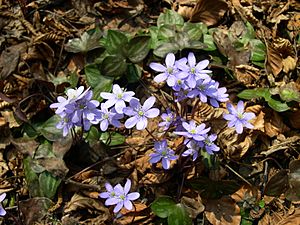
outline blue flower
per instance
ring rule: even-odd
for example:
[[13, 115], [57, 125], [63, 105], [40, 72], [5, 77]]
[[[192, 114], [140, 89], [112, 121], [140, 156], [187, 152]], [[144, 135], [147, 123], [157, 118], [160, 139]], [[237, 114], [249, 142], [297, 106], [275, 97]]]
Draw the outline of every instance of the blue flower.
[[125, 102], [129, 102], [135, 94], [133, 91], [130, 91], [126, 92], [120, 88], [121, 87], [117, 84], [114, 84], [113, 87], [113, 93], [103, 92], [100, 93], [100, 96], [105, 99], [107, 99], [108, 100], [104, 103], [104, 107], [109, 108], [113, 106], [115, 106], [115, 109], [117, 113], [122, 114], [123, 112], [123, 110], [126, 106]]
[[212, 73], [212, 71], [210, 70], [203, 70], [208, 66], [209, 62], [208, 60], [204, 60], [197, 63], [196, 64], [196, 59], [194, 53], [190, 52], [188, 55], [188, 61], [187, 59], [188, 64], [189, 65], [187, 65], [183, 63], [178, 63], [178, 68], [186, 74], [187, 79], [187, 83], [190, 88], [194, 88], [196, 85], [196, 81], [200, 79], [210, 79], [210, 75], [209, 77], [208, 73]]
[[154, 77], [154, 81], [158, 83], [165, 81], [167, 81], [168, 86], [172, 87], [176, 84], [176, 80], [185, 78], [189, 75], [188, 74], [182, 73], [178, 70], [176, 61], [175, 60], [175, 55], [172, 53], [168, 53], [165, 59], [165, 66], [161, 64], [153, 62], [149, 65], [152, 70], [156, 71], [161, 73]]
[[165, 170], [169, 169], [171, 160], [175, 160], [179, 157], [175, 155], [174, 156], [174, 151], [168, 148], [166, 140], [160, 141], [154, 143], [154, 145], [155, 153], [152, 153], [149, 155], [150, 157], [149, 163], [156, 163], [160, 161], [162, 161], [162, 165]]
[[5, 216], [6, 214], [6, 210], [3, 208], [2, 203], [6, 196], [6, 193], [2, 193], [0, 196], [0, 216]]
[[159, 125], [157, 126], [164, 127], [164, 130], [167, 130], [174, 121], [176, 120], [176, 116], [174, 112], [173, 112], [169, 109], [167, 109], [167, 112], [162, 114], [161, 117], [163, 120], [163, 122], [161, 122], [158, 124]]
[[108, 206], [112, 205], [116, 205], [113, 211], [115, 213], [119, 212], [124, 206], [127, 210], [132, 210], [133, 206], [132, 202], [131, 201], [138, 199], [141, 195], [137, 192], [135, 192], [129, 193], [131, 186], [131, 182], [128, 178], [127, 180], [124, 187], [124, 188], [119, 184], [118, 184], [114, 187], [113, 187], [108, 183], [105, 185], [107, 190], [106, 192], [100, 193], [99, 197], [104, 198], [106, 198], [105, 205]]
[[177, 131], [173, 133], [184, 136], [188, 138], [191, 138], [195, 140], [196, 141], [202, 141], [206, 138], [204, 136], [210, 129], [211, 128], [206, 128], [205, 130], [205, 124], [201, 124], [198, 126], [197, 127], [195, 120], [194, 122], [193, 120], [188, 123], [186, 122], [182, 122], [182, 125], [185, 130], [186, 131]]
[[133, 97], [129, 103], [130, 106], [123, 109], [124, 114], [131, 116], [131, 117], [126, 120], [125, 123], [125, 127], [129, 129], [130, 128], [134, 127], [136, 125], [137, 130], [142, 130], [146, 128], [148, 123], [147, 119], [150, 118], [154, 118], [158, 116], [159, 114], [159, 109], [155, 108], [150, 108], [154, 105], [155, 101], [155, 97], [151, 96], [144, 102], [143, 107], [140, 103], [138, 99], [134, 98]]
[[255, 127], [248, 121], [254, 118], [255, 118], [255, 114], [251, 112], [250, 113], [246, 112], [244, 112], [244, 102], [240, 100], [237, 105], [237, 108], [234, 107], [231, 103], [227, 103], [227, 108], [229, 112], [229, 114], [225, 114], [223, 115], [224, 119], [229, 121], [228, 123], [228, 127], [235, 127], [237, 133], [240, 134], [243, 132], [243, 127], [245, 127], [251, 129]]
[[182, 153], [182, 156], [186, 157], [190, 155], [192, 155], [192, 159], [194, 162], [197, 158], [201, 147], [200, 144], [201, 142], [193, 140], [194, 139], [186, 139], [184, 143], [186, 144], [186, 146], [188, 149]]
[[212, 135], [207, 135], [205, 136], [205, 140], [201, 141], [200, 143], [200, 147], [204, 148], [207, 152], [209, 154], [213, 154], [215, 152], [219, 151], [220, 149], [218, 146], [213, 143], [217, 138], [217, 135], [215, 134], [210, 134]]
[[101, 107], [100, 114], [100, 120], [99, 118], [100, 127], [101, 131], [105, 131], [109, 128], [108, 127], [110, 124], [114, 126], [115, 127], [120, 127], [121, 125], [119, 119], [123, 118], [123, 114], [118, 114], [115, 110], [114, 108], [110, 110], [105, 107], [104, 103], [103, 103], [99, 106]]

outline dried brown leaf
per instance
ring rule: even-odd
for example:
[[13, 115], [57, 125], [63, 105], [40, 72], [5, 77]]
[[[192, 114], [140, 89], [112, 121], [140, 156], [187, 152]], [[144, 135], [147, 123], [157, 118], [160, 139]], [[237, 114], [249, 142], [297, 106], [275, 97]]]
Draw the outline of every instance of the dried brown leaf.
[[267, 110], [265, 117], [265, 132], [269, 137], [273, 137], [286, 132], [290, 130], [290, 128], [284, 124], [282, 119], [280, 115], [276, 112], [273, 110]]
[[55, 176], [62, 178], [64, 178], [66, 174], [67, 174], [69, 170], [66, 166], [64, 161], [62, 159], [56, 158], [43, 158], [45, 159], [40, 159], [38, 160], [39, 164], [52, 174]]
[[259, 78], [260, 77], [259, 72], [260, 72], [259, 69], [256, 68], [248, 65], [240, 65], [235, 67], [235, 71], [234, 72], [236, 76], [237, 80], [244, 84], [247, 87], [254, 87], [256, 86], [256, 82]]
[[265, 194], [269, 196], [278, 196], [286, 191], [288, 187], [288, 170], [283, 169], [279, 171], [279, 172], [272, 176], [266, 184], [264, 191], [264, 195]]
[[240, 224], [241, 220], [240, 209], [237, 204], [236, 204], [232, 198], [223, 196], [221, 199], [213, 200], [208, 200], [205, 204], [205, 215], [209, 222], [213, 224], [214, 225], [225, 225]]
[[295, 209], [295, 212], [291, 215], [290, 215], [284, 219], [282, 220], [278, 223], [276, 224], [279, 225], [293, 225], [300, 224], [300, 209], [299, 208]]
[[208, 1], [204, 0], [198, 0], [196, 6], [195, 6], [190, 19], [191, 22], [202, 22], [206, 24], [207, 26], [211, 26], [217, 24], [222, 17], [223, 17], [225, 13], [228, 9], [228, 6], [226, 2], [222, 0], [212, 0]]
[[255, 202], [260, 199], [260, 195], [259, 191], [256, 187], [247, 185], [243, 185], [238, 191], [231, 195], [231, 198], [235, 200], [236, 203], [241, 202], [246, 200], [249, 204], [249, 202], [254, 200]]
[[148, 185], [159, 184], [167, 182], [172, 176], [170, 173], [163, 173], [157, 174], [151, 173], [147, 173], [141, 180], [141, 184]]
[[245, 155], [245, 154], [254, 143], [258, 135], [257, 133], [251, 132], [250, 134], [240, 135], [237, 134], [234, 128], [227, 128], [221, 132], [218, 136], [218, 143], [221, 149], [223, 149], [225, 155], [230, 158], [237, 160], [238, 160]]
[[0, 60], [0, 80], [3, 80], [7, 78], [16, 68], [18, 64], [19, 60], [21, 54], [26, 51], [27, 47], [26, 41], [21, 43], [16, 45], [11, 46], [7, 48], [1, 53]]
[[204, 211], [205, 207], [203, 204], [199, 195], [191, 197], [185, 196], [184, 196], [180, 199], [180, 203], [183, 204], [188, 213], [192, 219], [195, 219], [198, 215]]
[[290, 71], [294, 70], [296, 66], [297, 62], [297, 58], [294, 58], [290, 56], [286, 57], [288, 58], [284, 58], [282, 62], [283, 66], [283, 72], [288, 73]]
[[49, 199], [44, 197], [37, 197], [19, 202], [19, 208], [22, 214], [23, 219], [22, 221], [27, 225], [31, 225], [42, 221], [42, 220], [46, 215], [49, 208], [53, 206], [53, 202]]
[[122, 208], [122, 210], [120, 212], [123, 216], [116, 221], [118, 225], [128, 225], [133, 223], [131, 222], [134, 222], [138, 224], [145, 224], [145, 220], [149, 219], [150, 215], [150, 210], [146, 204], [140, 203], [134, 203], [135, 210], [134, 211], [132, 210], [130, 211], [125, 208]]
[[267, 57], [267, 68], [271, 74], [272, 72], [276, 78], [281, 71], [283, 67], [282, 63], [282, 59], [283, 60], [281, 55], [278, 51], [274, 46], [268, 46]]

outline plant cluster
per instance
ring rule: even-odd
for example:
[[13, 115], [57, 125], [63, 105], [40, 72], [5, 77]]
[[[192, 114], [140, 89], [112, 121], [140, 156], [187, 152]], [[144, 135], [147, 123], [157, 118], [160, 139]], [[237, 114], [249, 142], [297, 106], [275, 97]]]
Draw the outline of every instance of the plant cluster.
[[[150, 63], [149, 67], [160, 74], [154, 76], [154, 81], [158, 83], [165, 82], [170, 90], [171, 94], [174, 98], [169, 107], [161, 112], [158, 108], [153, 107], [157, 98], [153, 96], [148, 97], [142, 104], [133, 91], [126, 91], [117, 84], [113, 85], [112, 92], [101, 92], [100, 95], [105, 101], [100, 104], [98, 100], [92, 100], [92, 90], [88, 88], [85, 92], [83, 85], [77, 89], [68, 89], [66, 98], [59, 96], [57, 99], [58, 103], [53, 103], [50, 107], [56, 109], [55, 113], [61, 118], [56, 127], [63, 130], [63, 135], [66, 136], [72, 129], [75, 133], [75, 127], [81, 127], [85, 131], [89, 131], [92, 125], [100, 125], [100, 130], [103, 132], [107, 130], [109, 126], [120, 128], [123, 121], [125, 128], [130, 129], [136, 127], [137, 130], [146, 130], [154, 139], [154, 152], [149, 155], [149, 163], [156, 165], [161, 162], [163, 169], [167, 170], [171, 168], [171, 164], [182, 157], [191, 157], [192, 161], [196, 161], [201, 151], [205, 151], [209, 154], [213, 154], [221, 149], [215, 143], [217, 135], [209, 132], [212, 129], [203, 123], [199, 123], [193, 119], [196, 105], [191, 107], [187, 104], [189, 100], [194, 100], [209, 104], [215, 107], [220, 107], [220, 103], [228, 102], [228, 95], [225, 87], [219, 87], [219, 83], [211, 78], [212, 71], [207, 69], [209, 62], [208, 60], [197, 62], [194, 53], [190, 52], [187, 57], [176, 60], [174, 53], [167, 54], [164, 65], [157, 62]], [[114, 212], [119, 212], [123, 206], [129, 210], [133, 209], [131, 201], [135, 200], [140, 197], [138, 192], [130, 193], [131, 181], [127, 180], [124, 188], [119, 184], [113, 187], [107, 183], [106, 186], [107, 191], [100, 194], [100, 198], [106, 198], [105, 205], [116, 205]], [[224, 114], [224, 119], [229, 121], [228, 126], [235, 127], [237, 133], [241, 135], [244, 127], [251, 129], [254, 126], [248, 122], [256, 116], [252, 113], [244, 112], [244, 103], [239, 101], [236, 109], [232, 104], [227, 103], [228, 114]], [[158, 128], [162, 128], [164, 134], [161, 138], [157, 138], [147, 129], [148, 119], [157, 117], [161, 114], [162, 122], [158, 123]], [[180, 137], [185, 137], [181, 146], [176, 149], [170, 149], [167, 138], [171, 133]], [[100, 109], [96, 108], [100, 105]]]

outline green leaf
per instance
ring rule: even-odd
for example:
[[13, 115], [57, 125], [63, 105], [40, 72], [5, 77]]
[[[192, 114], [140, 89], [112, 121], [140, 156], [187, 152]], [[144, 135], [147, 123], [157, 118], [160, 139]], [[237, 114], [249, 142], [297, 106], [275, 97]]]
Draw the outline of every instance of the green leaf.
[[266, 101], [271, 98], [271, 94], [270, 93], [269, 88], [258, 88], [256, 89], [248, 89], [244, 90], [237, 95], [240, 98], [249, 100], [252, 99], [260, 98], [261, 97], [265, 99]]
[[251, 40], [250, 41], [251, 58], [251, 61], [264, 61], [266, 57], [266, 47], [263, 42], [257, 39], [253, 39]]
[[107, 56], [103, 61], [101, 65], [101, 73], [106, 76], [117, 77], [119, 77], [125, 73], [127, 68], [127, 64], [125, 58], [119, 56], [113, 55], [111, 56]]
[[207, 33], [207, 26], [202, 23], [194, 23], [186, 22], [185, 24], [184, 22], [183, 31], [185, 34], [186, 32], [190, 40], [199, 40], [202, 36], [203, 34]]
[[46, 158], [55, 157], [55, 156], [52, 151], [52, 144], [48, 141], [46, 140], [40, 145], [39, 146], [35, 153], [34, 159]]
[[129, 64], [127, 68], [126, 76], [128, 83], [134, 83], [138, 82], [141, 77], [142, 73], [142, 69], [139, 65], [135, 64]]
[[61, 182], [61, 179], [57, 178], [47, 171], [45, 171], [39, 175], [39, 184], [41, 195], [41, 196], [46, 197], [51, 199], [55, 196], [57, 189]]
[[36, 173], [32, 170], [31, 166], [32, 162], [32, 158], [29, 156], [27, 156], [27, 157], [23, 159], [23, 164], [25, 176], [26, 181], [30, 195], [34, 197], [39, 196], [40, 196], [39, 183], [38, 177]]
[[276, 100], [272, 98], [268, 99], [270, 100], [267, 100], [269, 106], [273, 109], [278, 112], [282, 112], [286, 111], [290, 109], [288, 105], [287, 104], [280, 101]]
[[100, 32], [95, 32], [91, 34], [87, 33], [89, 32], [84, 32], [80, 38], [78, 38], [70, 39], [66, 45], [65, 44], [65, 49], [66, 51], [76, 53], [81, 52], [85, 53], [91, 50], [102, 47], [100, 43], [100, 40], [102, 36], [102, 33]]
[[157, 20], [157, 26], [160, 27], [160, 26], [168, 24], [169, 25], [184, 25], [184, 20], [182, 16], [176, 12], [172, 10], [167, 9], [165, 12], [166, 13], [161, 13]]
[[100, 133], [96, 127], [92, 126], [89, 131], [85, 134], [84, 138], [90, 143], [94, 143], [98, 141], [100, 137]]
[[170, 197], [168, 196], [159, 196], [151, 205], [151, 209], [154, 213], [156, 215], [161, 218], [167, 218], [172, 211], [173, 209], [176, 205], [175, 201]]
[[123, 55], [123, 50], [124, 46], [126, 46], [128, 42], [126, 35], [119, 31], [115, 30], [108, 30], [107, 34], [106, 45], [106, 50], [111, 54], [119, 54]]
[[185, 47], [185, 48], [194, 49], [206, 49], [207, 47], [205, 44], [199, 41], [190, 41]]
[[131, 62], [136, 63], [137, 63], [143, 60], [147, 55], [150, 49], [149, 46], [150, 41], [150, 37], [148, 36], [137, 36], [130, 40], [128, 47], [127, 56]]
[[217, 49], [215, 43], [214, 45], [214, 40], [212, 35], [206, 34], [204, 34], [203, 37], [203, 44], [207, 45], [205, 46], [207, 47], [202, 50], [209, 51], [213, 51]]
[[179, 203], [180, 204], [176, 204], [172, 209], [168, 217], [168, 225], [191, 225], [193, 224], [192, 220], [189, 216], [186, 210], [183, 205]]
[[169, 40], [169, 38], [174, 37], [175, 37], [176, 33], [174, 26], [175, 25], [164, 25], [160, 27], [159, 27], [157, 35], [157, 38], [161, 40]]
[[56, 128], [57, 123], [62, 119], [57, 115], [54, 115], [45, 122], [44, 122], [42, 126], [38, 128], [39, 132], [48, 140], [51, 141], [55, 141], [61, 138], [62, 138], [62, 129], [60, 129]]
[[110, 92], [112, 88], [112, 84], [114, 79], [113, 77], [101, 76], [100, 77], [98, 85], [93, 89], [94, 98], [93, 96], [93, 98], [101, 102], [102, 100], [101, 96], [100, 95], [101, 92]]
[[169, 52], [175, 53], [180, 49], [177, 43], [164, 43], [160, 45], [155, 49], [154, 49], [153, 53], [157, 56], [163, 58], [169, 53], [171, 53]]
[[85, 73], [88, 84], [93, 88], [95, 88], [101, 81], [101, 72], [98, 64], [89, 64], [85, 66]]
[[106, 132], [101, 134], [100, 139], [103, 143], [109, 146], [114, 146], [122, 144], [125, 142], [125, 136], [121, 135], [120, 133], [114, 132]]
[[158, 40], [158, 32], [159, 28], [155, 26], [153, 26], [149, 28], [150, 36], [151, 36], [150, 43], [150, 49], [155, 49], [158, 45], [157, 46]]

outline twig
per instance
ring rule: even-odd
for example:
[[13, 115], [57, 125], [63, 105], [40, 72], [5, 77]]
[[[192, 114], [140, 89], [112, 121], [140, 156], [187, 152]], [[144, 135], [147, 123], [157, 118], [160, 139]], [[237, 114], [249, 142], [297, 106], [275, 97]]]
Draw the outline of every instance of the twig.
[[227, 165], [224, 166], [229, 169], [231, 171], [242, 180], [249, 185], [252, 186], [252, 184], [243, 177], [229, 166]]

